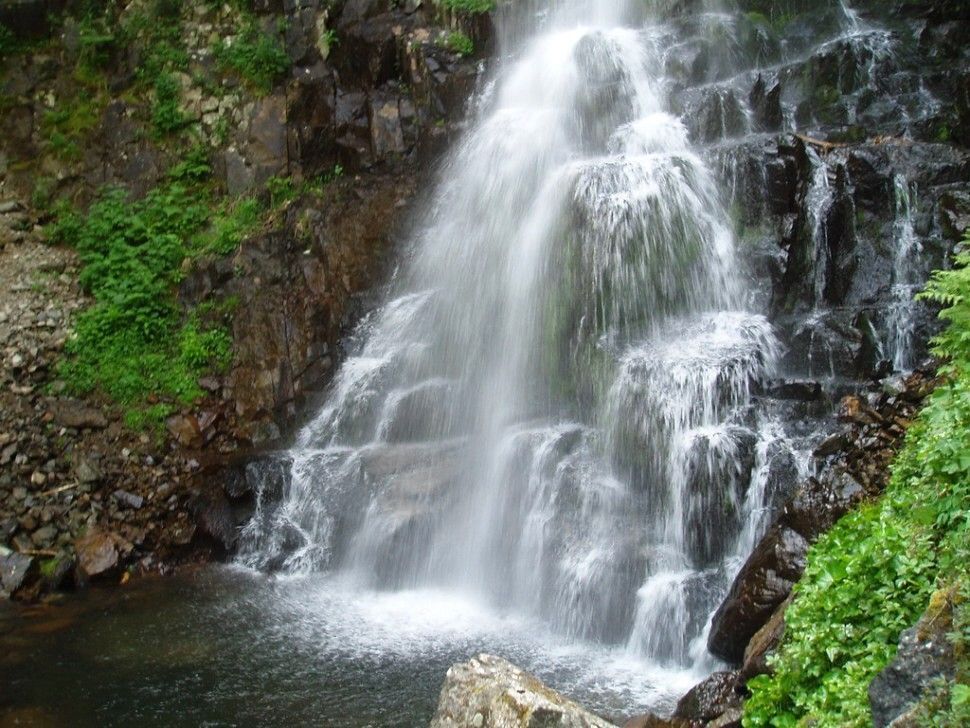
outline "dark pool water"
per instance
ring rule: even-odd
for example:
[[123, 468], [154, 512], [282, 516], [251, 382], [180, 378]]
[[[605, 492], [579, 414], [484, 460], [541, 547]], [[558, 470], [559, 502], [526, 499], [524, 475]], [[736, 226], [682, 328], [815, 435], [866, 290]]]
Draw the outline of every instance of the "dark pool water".
[[425, 726], [433, 713], [447, 666], [484, 651], [500, 654], [535, 672], [553, 686], [617, 721], [646, 707], [664, 706], [701, 676], [655, 667], [621, 651], [564, 643], [533, 622], [484, 610], [472, 600], [438, 592], [360, 593], [321, 576], [277, 579], [230, 568], [212, 568], [176, 577], [143, 580], [118, 588], [89, 590], [53, 607], [0, 609], [0, 725], [37, 726]]

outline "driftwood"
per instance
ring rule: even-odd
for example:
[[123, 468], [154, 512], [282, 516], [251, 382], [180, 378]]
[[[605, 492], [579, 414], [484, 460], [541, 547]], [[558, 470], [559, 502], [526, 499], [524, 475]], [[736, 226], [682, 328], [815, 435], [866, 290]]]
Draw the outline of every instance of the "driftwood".
[[848, 144], [844, 143], [829, 142], [813, 138], [802, 134], [796, 133], [793, 135], [805, 144], [819, 148], [823, 153], [827, 153], [835, 149], [849, 146]]

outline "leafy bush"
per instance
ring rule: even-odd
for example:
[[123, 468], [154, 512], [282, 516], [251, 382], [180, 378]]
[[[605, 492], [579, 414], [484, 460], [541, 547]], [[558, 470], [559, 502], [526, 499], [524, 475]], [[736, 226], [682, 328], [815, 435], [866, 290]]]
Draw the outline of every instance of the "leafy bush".
[[[756, 678], [749, 685], [752, 695], [745, 708], [744, 726], [862, 726], [871, 724], [866, 688], [873, 678], [893, 657], [900, 632], [917, 621], [935, 584], [967, 584], [970, 565], [970, 254], [958, 255], [955, 269], [936, 272], [921, 297], [945, 306], [940, 315], [949, 325], [934, 341], [934, 352], [947, 360], [942, 370], [948, 381], [937, 389], [909, 431], [904, 446], [894, 463], [890, 484], [882, 499], [845, 517], [809, 550], [807, 571], [795, 589], [796, 598], [786, 614], [786, 635], [780, 650], [771, 660], [775, 674]], [[962, 649], [959, 683], [947, 687], [948, 704], [926, 719], [929, 725], [960, 725], [967, 708], [967, 650]], [[948, 723], [947, 714], [958, 716], [956, 723]]]
[[266, 92], [270, 90], [275, 82], [286, 73], [290, 66], [289, 58], [279, 40], [261, 31], [255, 20], [250, 19], [246, 26], [236, 38], [223, 40], [214, 47], [214, 54], [217, 61], [224, 70], [234, 72], [251, 83], [256, 90]]
[[70, 99], [64, 100], [55, 108], [45, 112], [42, 121], [42, 127], [48, 148], [61, 159], [74, 160], [80, 158], [83, 145], [86, 138], [97, 126], [100, 118], [102, 99], [93, 95], [81, 93]]
[[474, 51], [474, 44], [471, 38], [465, 34], [459, 31], [452, 31], [444, 38], [444, 46], [449, 50], [463, 57], [470, 56]]
[[161, 137], [179, 131], [191, 123], [191, 119], [180, 108], [181, 90], [178, 83], [174, 77], [166, 72], [158, 75], [154, 83], [154, 98], [152, 108], [152, 124], [156, 136]]
[[190, 238], [204, 227], [210, 213], [196, 191], [176, 182], [151, 192], [143, 201], [129, 202], [122, 190], [108, 190], [84, 215], [61, 213], [53, 231], [55, 240], [76, 246], [83, 266], [79, 282], [94, 298], [94, 304], [77, 317], [75, 336], [68, 344], [60, 372], [71, 391], [83, 393], [99, 390], [129, 408], [143, 413], [130, 416], [131, 422], [144, 422], [146, 412], [163, 413], [167, 407], [145, 409], [153, 398], [176, 404], [190, 403], [201, 394], [196, 381], [204, 372], [228, 365], [229, 335], [221, 329], [205, 330], [193, 316], [184, 321], [174, 293]]

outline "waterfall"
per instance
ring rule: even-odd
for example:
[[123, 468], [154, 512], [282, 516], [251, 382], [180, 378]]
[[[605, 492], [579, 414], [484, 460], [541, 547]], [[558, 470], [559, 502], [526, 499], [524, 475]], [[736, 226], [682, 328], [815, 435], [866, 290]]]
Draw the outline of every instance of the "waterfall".
[[[699, 638], [764, 510], [763, 493], [751, 484], [758, 453], [777, 428], [754, 411], [753, 388], [771, 374], [779, 350], [772, 329], [760, 312], [748, 310], [729, 221], [708, 169], [666, 101], [661, 33], [623, 28], [621, 3], [600, 3], [590, 17], [570, 3], [505, 60], [480, 102], [477, 118], [450, 157], [406, 264], [387, 299], [359, 332], [362, 345], [343, 365], [325, 403], [295, 441], [290, 476], [278, 508], [260, 507], [243, 534], [239, 558], [248, 565], [294, 572], [330, 570], [364, 587], [389, 590], [431, 587], [468, 593], [486, 604], [540, 618], [567, 638], [606, 643], [665, 664], [690, 664]], [[595, 25], [578, 25], [577, 17], [595, 18]]]
[[893, 266], [892, 271], [891, 294], [892, 299], [888, 314], [889, 349], [888, 354], [892, 359], [894, 370], [907, 371], [914, 367], [914, 346], [916, 335], [918, 304], [914, 298], [927, 277], [921, 262], [922, 245], [914, 230], [913, 213], [916, 206], [916, 189], [900, 173], [894, 176]]

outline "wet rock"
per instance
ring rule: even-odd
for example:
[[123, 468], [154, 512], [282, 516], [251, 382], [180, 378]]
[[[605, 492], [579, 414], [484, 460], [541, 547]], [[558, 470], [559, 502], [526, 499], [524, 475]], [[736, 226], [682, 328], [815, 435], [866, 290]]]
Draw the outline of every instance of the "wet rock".
[[780, 643], [784, 633], [785, 625], [784, 614], [793, 599], [790, 595], [774, 612], [769, 619], [750, 640], [744, 651], [743, 661], [738, 678], [739, 682], [745, 684], [755, 676], [770, 672], [767, 662], [768, 655], [775, 650]]
[[929, 606], [915, 626], [903, 632], [900, 638], [897, 654], [892, 661], [871, 683], [868, 691], [874, 727], [883, 728], [905, 713], [920, 700], [926, 690], [939, 679], [953, 680], [956, 674], [955, 648], [948, 635], [953, 630], [953, 601], [957, 594], [955, 588], [950, 590], [939, 590], [932, 595]]
[[78, 561], [77, 565], [82, 579], [108, 576], [119, 566], [121, 541], [118, 536], [112, 533], [95, 529], [89, 532], [75, 542], [75, 549]]
[[749, 95], [749, 103], [759, 128], [766, 131], [777, 131], [783, 125], [783, 113], [781, 103], [781, 83], [775, 83], [769, 90], [763, 77], [760, 73]]
[[785, 399], [803, 401], [814, 401], [820, 399], [822, 395], [822, 387], [818, 381], [794, 378], [771, 381], [765, 389], [765, 394], [770, 397], [778, 399]]
[[864, 401], [861, 397], [855, 395], [851, 395], [843, 398], [840, 403], [838, 411], [838, 416], [841, 421], [845, 422], [849, 422], [861, 425], [878, 424], [882, 423], [883, 418]]
[[792, 529], [784, 526], [775, 526], [757, 545], [735, 579], [727, 597], [713, 617], [708, 647], [713, 654], [731, 663], [740, 664], [749, 641], [790, 593], [793, 586], [803, 573], [808, 543], [805, 538]]
[[0, 521], [0, 545], [6, 543], [15, 533], [19, 526], [17, 519], [11, 516]]
[[716, 672], [690, 690], [678, 703], [674, 712], [674, 717], [695, 721], [708, 721], [716, 718], [732, 708], [739, 707], [742, 699], [738, 689], [738, 674], [735, 670], [731, 672]]
[[45, 561], [40, 567], [40, 583], [42, 592], [51, 592], [63, 588], [70, 583], [69, 577], [75, 566], [75, 561], [73, 557], [66, 554], [61, 554]]
[[96, 428], [100, 429], [106, 427], [108, 423], [106, 418], [101, 410], [90, 406], [78, 400], [70, 399], [58, 399], [53, 401], [51, 408], [55, 421], [62, 426], [78, 429], [85, 428]]
[[813, 452], [813, 455], [818, 458], [824, 458], [835, 454], [844, 450], [851, 442], [851, 434], [847, 432], [837, 432], [828, 436], [820, 442]]
[[39, 548], [43, 548], [52, 544], [57, 534], [57, 531], [55, 527], [51, 525], [47, 525], [39, 528], [32, 533], [31, 539], [35, 546]]
[[25, 554], [13, 552], [0, 546], [0, 585], [5, 592], [12, 595], [24, 585], [34, 565], [34, 558]]
[[223, 549], [228, 552], [232, 549], [238, 536], [238, 530], [230, 503], [220, 489], [208, 488], [204, 490], [198, 490], [189, 498], [188, 508], [196, 520], [197, 525], [203, 534], [211, 538]]
[[448, 670], [436, 712], [431, 722], [431, 728], [542, 728], [546, 726], [561, 726], [565, 728], [611, 728], [611, 724], [587, 711], [579, 705], [544, 685], [536, 678], [499, 657], [483, 654], [464, 663], [454, 665]]
[[785, 506], [778, 519], [779, 524], [794, 531], [809, 541], [813, 541], [820, 535], [833, 526], [838, 519], [852, 508], [864, 496], [864, 488], [851, 474], [841, 469], [829, 470], [819, 479], [811, 478], [807, 480]]

